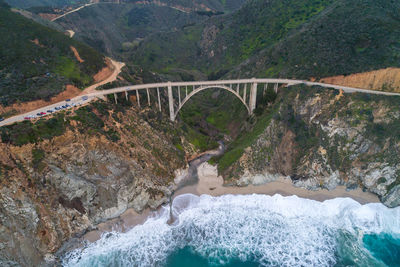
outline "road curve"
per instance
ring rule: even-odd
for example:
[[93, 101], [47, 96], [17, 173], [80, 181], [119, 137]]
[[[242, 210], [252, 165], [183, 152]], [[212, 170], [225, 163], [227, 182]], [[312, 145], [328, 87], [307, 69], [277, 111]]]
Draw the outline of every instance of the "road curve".
[[[254, 83], [263, 84], [267, 83], [276, 84], [286, 84], [289, 86], [300, 84], [304, 84], [310, 86], [318, 86], [340, 90], [346, 93], [364, 93], [377, 95], [396, 96], [400, 96], [400, 93], [396, 93], [370, 90], [337, 85], [305, 81], [301, 80], [279, 79], [259, 79], [254, 78], [250, 79], [230, 80], [204, 81], [182, 82], [170, 82], [145, 84], [121, 87], [106, 90], [102, 90], [81, 95], [71, 99], [70, 103], [81, 104], [86, 104], [98, 98], [102, 98], [107, 95], [116, 93], [120, 93], [139, 90], [157, 88], [164, 88], [170, 86], [213, 86], [235, 84], [243, 84]], [[54, 109], [55, 107], [65, 105], [67, 101], [62, 101], [24, 114], [22, 114], [8, 118], [1, 122], [0, 121], [0, 126], [8, 125], [19, 121], [23, 121], [25, 117], [42, 112], [46, 112], [50, 109]], [[87, 96], [87, 100], [83, 100], [82, 96]], [[120, 71], [120, 65], [117, 69], [117, 71]]]
[[102, 85], [115, 81], [120, 73], [122, 69], [125, 65], [125, 63], [115, 61], [109, 58], [114, 68], [114, 69], [111, 75], [105, 79], [86, 88], [77, 96], [71, 99], [71, 101], [62, 101], [43, 107], [21, 114], [8, 118], [1, 122], [0, 121], [0, 126], [12, 124], [16, 122], [23, 121], [25, 117], [31, 116], [41, 112], [47, 112], [47, 110], [54, 110], [55, 107], [63, 106], [64, 105], [73, 103], [82, 105], [87, 103], [93, 100], [93, 97], [88, 96], [88, 100], [83, 100], [82, 97], [91, 93], [95, 91], [96, 88]]

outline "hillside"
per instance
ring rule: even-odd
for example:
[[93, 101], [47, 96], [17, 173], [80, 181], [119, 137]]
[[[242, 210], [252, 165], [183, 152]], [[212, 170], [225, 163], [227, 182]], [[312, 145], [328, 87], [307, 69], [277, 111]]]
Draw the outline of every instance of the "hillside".
[[120, 4], [101, 3], [96, 5], [89, 6], [62, 18], [56, 21], [66, 30], [72, 30], [76, 33], [75, 38], [83, 41], [102, 52], [125, 61], [142, 40], [155, 33], [166, 32], [175, 32], [189, 25], [193, 25], [205, 21], [211, 16], [220, 14], [224, 12], [230, 12], [239, 8], [245, 2], [242, 0], [218, 1], [220, 0], [208, 1], [201, 0], [195, 1], [177, 1], [124, 1]]
[[2, 105], [9, 105], [18, 101], [22, 102], [39, 99], [47, 99], [64, 90], [66, 84], [70, 84], [82, 88], [90, 84], [93, 80], [92, 76], [105, 66], [104, 57], [93, 49], [66, 36], [62, 33], [41, 25], [13, 12], [5, 6], [3, 4], [0, 8], [0, 34], [2, 37], [0, 41], [0, 93], [1, 97], [0, 101]]
[[69, 5], [73, 5], [90, 2], [88, 1], [90, 0], [5, 0], [5, 3], [6, 2], [13, 7], [26, 8], [41, 6], [49, 6], [56, 7]]
[[[399, 63], [399, 15], [400, 5], [399, 1], [347, 0], [304, 0], [298, 1], [282, 0], [265, 1], [253, 0], [246, 3], [239, 11], [227, 16], [212, 18], [189, 32], [187, 28], [175, 33], [171, 39], [165, 34], [158, 34], [144, 41], [138, 48], [133, 56], [134, 61], [156, 70], [164, 70], [173, 67], [189, 69], [197, 68], [208, 74], [219, 73], [218, 77], [228, 72], [234, 77], [248, 77], [252, 76], [269, 77], [283, 77], [308, 79], [312, 77], [324, 77], [369, 71], [389, 67], [396, 67]], [[176, 43], [187, 43], [183, 46], [176, 46]]]
[[388, 67], [398, 67], [400, 60], [400, 45], [399, 41], [400, 35], [400, 2], [396, 1], [377, 0], [359, 0], [353, 1], [341, 0], [335, 2], [321, 14], [302, 26], [295, 32], [286, 36], [273, 46], [255, 55], [250, 61], [243, 64], [236, 69], [233, 75], [244, 75], [251, 73], [266, 76], [294, 77], [308, 79], [312, 77], [318, 78], [377, 70]]
[[205, 17], [195, 13], [187, 13], [166, 6], [148, 5], [124, 4], [108, 4], [107, 3], [90, 6], [62, 18], [56, 21], [66, 30], [72, 30], [76, 33], [74, 37], [107, 54], [115, 57], [122, 58], [124, 53], [128, 52], [135, 48], [141, 40], [151, 34], [159, 32], [169, 32], [180, 28], [188, 24], [192, 24], [201, 21]]
[[224, 175], [226, 183], [242, 186], [249, 184], [260, 184], [275, 180], [279, 177], [290, 177], [296, 186], [314, 190], [324, 188], [330, 190], [341, 184], [350, 189], [359, 187], [378, 195], [386, 206], [394, 207], [400, 205], [400, 108], [400, 97], [393, 97], [363, 94], [342, 94], [335, 90], [297, 85], [289, 88], [281, 88], [275, 101], [256, 118], [252, 120], [250, 130], [241, 134], [228, 148], [227, 152], [217, 161], [219, 173]]
[[[152, 110], [140, 111], [122, 98], [118, 106], [110, 102], [99, 101], [87, 106], [71, 111], [59, 113], [49, 120], [42, 119], [34, 124], [28, 121], [1, 128], [0, 157], [0, 217], [1, 221], [0, 236], [0, 266], [7, 266], [8, 261], [16, 261], [22, 266], [45, 266], [43, 260], [51, 253], [55, 253], [68, 239], [80, 236], [100, 222], [116, 217], [129, 208], [139, 212], [149, 207], [156, 208], [167, 201], [174, 184], [175, 171], [185, 166], [183, 148], [190, 147], [181, 135], [181, 131], [168, 121], [167, 117]], [[53, 267], [58, 264], [48, 264]]]

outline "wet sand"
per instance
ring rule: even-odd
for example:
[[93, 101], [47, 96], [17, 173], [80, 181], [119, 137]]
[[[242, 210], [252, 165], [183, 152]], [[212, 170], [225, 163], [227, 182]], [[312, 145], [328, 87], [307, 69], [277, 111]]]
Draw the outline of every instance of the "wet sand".
[[[205, 194], [213, 196], [219, 196], [229, 194], [237, 195], [256, 194], [260, 194], [273, 195], [278, 194], [285, 196], [297, 195], [298, 197], [321, 201], [341, 197], [348, 197], [353, 199], [362, 204], [371, 203], [380, 203], [379, 198], [374, 194], [357, 189], [349, 191], [343, 186], [339, 186], [335, 189], [330, 191], [323, 189], [316, 191], [312, 191], [301, 188], [294, 187], [290, 179], [279, 179], [273, 182], [257, 186], [249, 185], [244, 187], [228, 186], [223, 186], [223, 178], [217, 175], [217, 167], [205, 162], [198, 166], [197, 170], [198, 174], [198, 182], [194, 184], [183, 187], [176, 191], [173, 198], [183, 194], [193, 194], [199, 196]], [[124, 232], [132, 228], [137, 225], [144, 223], [148, 217], [157, 212], [148, 209], [139, 214], [132, 209], [129, 209], [119, 217], [97, 225], [98, 230], [87, 233], [83, 238], [89, 241], [93, 242], [99, 239], [102, 233], [112, 231]]]

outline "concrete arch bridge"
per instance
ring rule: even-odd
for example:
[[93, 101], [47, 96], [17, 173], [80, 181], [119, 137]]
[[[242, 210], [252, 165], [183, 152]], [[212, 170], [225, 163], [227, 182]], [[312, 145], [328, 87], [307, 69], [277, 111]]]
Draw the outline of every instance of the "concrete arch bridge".
[[150, 106], [152, 101], [149, 90], [157, 90], [157, 106], [161, 112], [161, 107], [160, 92], [165, 91], [168, 97], [169, 113], [171, 121], [175, 121], [178, 114], [181, 109], [189, 99], [201, 91], [212, 88], [217, 88], [225, 90], [236, 96], [248, 110], [249, 115], [253, 114], [256, 107], [257, 94], [257, 90], [266, 90], [272, 86], [276, 93], [281, 85], [289, 86], [300, 84], [311, 86], [315, 85], [338, 90], [342, 90], [346, 93], [358, 92], [365, 93], [387, 95], [395, 95], [400, 96], [400, 93], [394, 93], [355, 88], [336, 85], [298, 80], [282, 79], [259, 79], [254, 78], [250, 79], [227, 80], [209, 81], [177, 82], [170, 82], [147, 84], [128, 86], [95, 92], [87, 95], [89, 97], [103, 97], [107, 95], [114, 94], [116, 104], [118, 100], [117, 93], [124, 93], [127, 100], [129, 92], [135, 92], [138, 105], [140, 107], [141, 103], [139, 91], [145, 91], [147, 96], [147, 102]]

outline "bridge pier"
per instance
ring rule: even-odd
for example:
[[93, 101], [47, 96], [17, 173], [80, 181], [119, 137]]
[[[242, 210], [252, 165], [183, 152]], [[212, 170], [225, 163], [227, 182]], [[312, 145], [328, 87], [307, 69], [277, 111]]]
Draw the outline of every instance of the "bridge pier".
[[118, 104], [117, 98], [117, 94], [115, 92], [114, 94], [115, 104]]
[[125, 93], [126, 101], [130, 101], [128, 99], [128, 92], [126, 90]]
[[247, 94], [246, 96], [247, 92], [247, 84], [244, 84], [244, 92], [243, 99], [246, 104], [247, 98]]
[[256, 107], [257, 90], [258, 84], [255, 82], [253, 82], [251, 87], [250, 96], [250, 101], [249, 105], [250, 111], [250, 115], [252, 115]]
[[147, 87], [146, 89], [148, 102], [149, 107], [151, 104], [149, 90]]
[[274, 86], [274, 90], [276, 94], [278, 92], [278, 88], [279, 84], [277, 82]]
[[171, 82], [168, 82], [168, 92], [169, 106], [170, 116], [170, 120], [174, 122], [175, 120], [174, 110], [174, 106], [173, 95]]
[[159, 110], [161, 113], [161, 107], [160, 94], [159, 89], [157, 86], [157, 90], [158, 102]]
[[140, 98], [138, 90], [136, 90], [136, 96], [137, 100], [138, 108], [140, 108]]
[[180, 86], [178, 86], [178, 93], [179, 107], [181, 106], [181, 93]]

